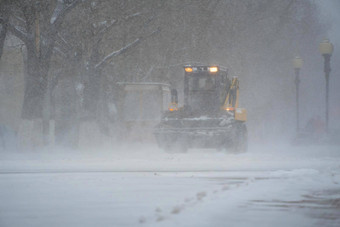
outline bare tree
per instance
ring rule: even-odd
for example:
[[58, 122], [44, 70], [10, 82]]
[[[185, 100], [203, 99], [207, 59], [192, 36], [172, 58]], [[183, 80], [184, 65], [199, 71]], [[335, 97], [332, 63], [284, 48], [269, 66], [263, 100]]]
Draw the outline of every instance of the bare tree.
[[5, 41], [8, 28], [9, 16], [10, 16], [9, 11], [8, 9], [10, 4], [9, 3], [7, 0], [1, 0], [0, 3], [0, 60], [3, 52], [4, 43]]
[[24, 42], [27, 52], [26, 62], [25, 89], [24, 101], [22, 111], [22, 117], [25, 119], [35, 119], [42, 118], [43, 104], [44, 97], [47, 89], [47, 77], [50, 65], [51, 58], [57, 37], [58, 32], [65, 17], [71, 10], [81, 2], [81, 0], [72, 0], [68, 1], [64, 0], [47, 1], [37, 0], [24, 0], [22, 1], [15, 1], [11, 3], [11, 7], [5, 11], [10, 14], [9, 22], [6, 25], [7, 30]]
[[[63, 51], [67, 59], [72, 58], [78, 58], [78, 63], [73, 67], [77, 67], [77, 71], [82, 73], [80, 83], [84, 84], [84, 107], [91, 116], [95, 118], [98, 111], [100, 97], [103, 90], [101, 84], [105, 78], [102, 73], [107, 67], [112, 67], [115, 63], [115, 58], [122, 56], [129, 51], [131, 53], [142, 42], [155, 35], [160, 31], [159, 27], [154, 26], [150, 26], [152, 19], [152, 9], [145, 6], [151, 6], [151, 1], [135, 2], [137, 1], [93, 1], [85, 4], [78, 8], [75, 14], [68, 17], [68, 24], [59, 34], [65, 41], [69, 47], [67, 50]], [[113, 72], [116, 76], [118, 73]]]

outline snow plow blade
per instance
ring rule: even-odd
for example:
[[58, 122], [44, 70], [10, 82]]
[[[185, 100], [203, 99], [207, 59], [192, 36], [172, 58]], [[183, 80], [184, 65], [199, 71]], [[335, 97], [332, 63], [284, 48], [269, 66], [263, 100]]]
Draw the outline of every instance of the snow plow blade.
[[[225, 150], [235, 152], [246, 152], [246, 144], [242, 144], [241, 141], [245, 141], [246, 133], [245, 125], [241, 122], [226, 118], [219, 118], [200, 120], [196, 118], [190, 119], [168, 119], [161, 122], [155, 130], [154, 133], [158, 146], [167, 151], [170, 150], [178, 150], [185, 151], [190, 148], [211, 148], [219, 150]], [[211, 124], [211, 127], [206, 126]]]

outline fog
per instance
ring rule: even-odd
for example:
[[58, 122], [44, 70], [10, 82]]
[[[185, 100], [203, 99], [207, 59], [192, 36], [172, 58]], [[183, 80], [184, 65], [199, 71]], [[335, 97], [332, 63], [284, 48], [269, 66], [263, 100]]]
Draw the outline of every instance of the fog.
[[[25, 6], [31, 5], [30, 1], [15, 4], [2, 2], [3, 21], [2, 30], [5, 38], [1, 60], [2, 101], [1, 124], [17, 135], [20, 146], [63, 145], [67, 147], [78, 147], [82, 141], [88, 141], [87, 137], [120, 142], [117, 136], [125, 125], [123, 113], [138, 111], [119, 104], [122, 100], [120, 83], [163, 83], [179, 90], [179, 102], [183, 105], [183, 64], [218, 65], [228, 68], [229, 77], [238, 76], [240, 81], [240, 105], [248, 110], [247, 124], [250, 142], [267, 143], [274, 140], [291, 141], [296, 135], [295, 77], [291, 59], [298, 55], [305, 61], [300, 72], [300, 128], [303, 129], [311, 118], [318, 116], [325, 120], [325, 82], [323, 70], [323, 59], [318, 50], [319, 41], [329, 38], [336, 48], [331, 59], [329, 117], [332, 130], [339, 130], [338, 84], [337, 45], [339, 33], [335, 23], [339, 6], [335, 1], [319, 2], [308, 1], [298, 2], [232, 1], [192, 2], [172, 1], [157, 3], [150, 1], [139, 2], [121, 1], [49, 2], [39, 3], [34, 9], [40, 12], [33, 19], [25, 14]], [[37, 29], [25, 27], [25, 20]], [[150, 97], [145, 102], [158, 103]], [[35, 40], [25, 39], [31, 35]], [[26, 133], [32, 138], [27, 139]]]
[[[340, 36], [340, 3], [336, 0], [315, 1], [279, 0], [170, 0], [166, 1], [142, 0], [24, 0], [18, 1], [0, 0], [0, 202], [0, 226], [175, 226], [225, 226], [226, 220], [235, 226], [324, 226], [339, 226], [339, 218], [340, 74], [339, 56]], [[335, 48], [330, 58], [329, 97], [329, 123], [326, 129], [326, 85], [323, 56], [319, 53], [319, 43], [328, 39]], [[203, 90], [207, 75], [218, 75], [213, 80], [215, 88], [225, 89], [216, 93], [216, 100], [193, 102], [194, 98], [204, 97], [205, 92], [195, 95], [193, 86]], [[238, 107], [228, 113], [226, 104], [232, 99], [232, 83], [234, 76], [239, 80]], [[300, 81], [298, 94], [296, 84], [296, 71], [292, 60], [299, 56], [304, 62], [298, 72]], [[194, 86], [184, 67], [189, 66], [198, 79]], [[236, 113], [247, 112], [247, 121], [237, 119]], [[194, 147], [189, 135], [203, 146]], [[213, 66], [218, 66], [218, 73], [207, 72]], [[166, 131], [163, 144], [157, 136]], [[210, 112], [218, 103], [218, 110]], [[174, 99], [174, 88], [179, 96]], [[178, 98], [178, 105], [173, 101]]]

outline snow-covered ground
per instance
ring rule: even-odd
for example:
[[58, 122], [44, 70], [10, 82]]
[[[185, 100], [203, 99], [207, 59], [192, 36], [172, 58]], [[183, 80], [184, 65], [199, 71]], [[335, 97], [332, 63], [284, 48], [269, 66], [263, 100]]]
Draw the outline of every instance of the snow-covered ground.
[[108, 149], [75, 151], [55, 149], [36, 152], [0, 152], [0, 226], [157, 226], [340, 226], [340, 147], [292, 147], [278, 144], [269, 146], [250, 146], [249, 152], [242, 154], [229, 154], [212, 150], [191, 150], [184, 154], [168, 154], [151, 145], [133, 145]]

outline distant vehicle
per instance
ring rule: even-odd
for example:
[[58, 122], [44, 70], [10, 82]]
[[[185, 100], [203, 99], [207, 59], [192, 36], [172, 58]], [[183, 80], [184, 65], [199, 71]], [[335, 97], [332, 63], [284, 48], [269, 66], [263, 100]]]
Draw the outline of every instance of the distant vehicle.
[[239, 81], [236, 76], [229, 80], [227, 69], [217, 66], [209, 66], [187, 65], [183, 67], [185, 72], [184, 81], [184, 107], [178, 107], [177, 89], [171, 89], [171, 102], [168, 109], [163, 115], [161, 121], [156, 127], [154, 132], [158, 145], [165, 150], [169, 151], [174, 150], [185, 152], [188, 148], [213, 148], [221, 150], [225, 149], [235, 152], [245, 152], [247, 149], [246, 109], [238, 107], [239, 99]]
[[154, 127], [160, 122], [162, 113], [167, 109], [170, 101], [170, 85], [163, 83], [144, 82], [142, 83], [119, 83], [120, 88], [118, 110], [119, 110], [120, 136], [124, 141], [139, 142], [155, 142], [153, 131]]

